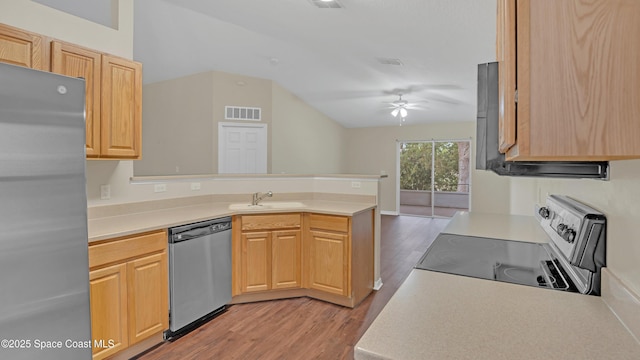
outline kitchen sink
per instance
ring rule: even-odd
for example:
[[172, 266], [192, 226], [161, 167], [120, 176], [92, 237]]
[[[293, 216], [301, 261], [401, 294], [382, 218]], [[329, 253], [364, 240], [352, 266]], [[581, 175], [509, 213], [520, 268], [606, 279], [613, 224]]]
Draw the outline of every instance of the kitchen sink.
[[229, 210], [269, 210], [290, 209], [301, 208], [305, 207], [305, 203], [295, 202], [265, 202], [257, 205], [253, 205], [249, 203], [238, 203], [229, 205]]

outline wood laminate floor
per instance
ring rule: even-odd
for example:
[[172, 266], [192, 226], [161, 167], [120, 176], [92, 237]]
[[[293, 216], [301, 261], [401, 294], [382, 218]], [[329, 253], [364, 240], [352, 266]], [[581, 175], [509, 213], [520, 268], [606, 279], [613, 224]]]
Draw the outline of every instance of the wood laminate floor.
[[353, 347], [401, 284], [424, 252], [449, 220], [407, 216], [382, 216], [381, 231], [381, 275], [384, 287], [370, 294], [355, 310], [307, 298], [299, 298], [234, 305], [218, 317], [174, 342], [166, 342], [138, 358], [142, 360], [169, 359], [241, 359], [245, 360], [262, 359], [353, 359]]

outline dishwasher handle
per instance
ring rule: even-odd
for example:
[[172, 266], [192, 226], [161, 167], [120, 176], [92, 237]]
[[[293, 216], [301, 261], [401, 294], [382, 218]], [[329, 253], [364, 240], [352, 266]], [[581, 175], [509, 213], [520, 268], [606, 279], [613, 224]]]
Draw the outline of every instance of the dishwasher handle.
[[204, 225], [206, 226], [193, 227], [180, 232], [176, 232], [170, 231], [171, 236], [169, 238], [169, 243], [177, 243], [194, 239], [202, 237], [224, 231], [229, 231], [231, 228], [231, 222], [218, 222], [211, 224], [198, 224], [200, 225]]

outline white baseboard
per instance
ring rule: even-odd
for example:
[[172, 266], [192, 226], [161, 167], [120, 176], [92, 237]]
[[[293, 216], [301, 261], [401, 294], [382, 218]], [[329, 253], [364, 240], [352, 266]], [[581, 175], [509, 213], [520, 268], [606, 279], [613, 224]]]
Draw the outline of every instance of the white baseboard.
[[375, 281], [373, 289], [376, 290], [376, 291], [381, 289], [382, 285], [383, 285], [382, 280], [383, 279], [379, 278]]
[[391, 215], [395, 216], [399, 215], [399, 212], [397, 211], [380, 211], [380, 214], [383, 215]]

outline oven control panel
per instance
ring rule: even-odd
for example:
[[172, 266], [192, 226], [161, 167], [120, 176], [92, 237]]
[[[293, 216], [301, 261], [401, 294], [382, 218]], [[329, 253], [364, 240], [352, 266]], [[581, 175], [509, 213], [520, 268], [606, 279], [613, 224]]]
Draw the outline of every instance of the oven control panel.
[[563, 195], [549, 195], [546, 199], [544, 207], [537, 209], [536, 218], [549, 237], [550, 246], [566, 274], [581, 293], [599, 294], [600, 288], [598, 273], [605, 264], [606, 234], [606, 218], [604, 214], [585, 204]]
[[541, 222], [546, 231], [553, 241], [556, 246], [560, 249], [566, 258], [570, 259], [583, 221], [583, 217], [571, 208], [554, 198], [550, 197], [546, 202], [545, 207], [541, 207], [538, 212], [541, 218]]

